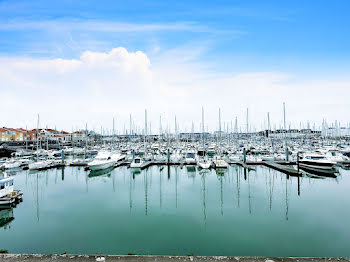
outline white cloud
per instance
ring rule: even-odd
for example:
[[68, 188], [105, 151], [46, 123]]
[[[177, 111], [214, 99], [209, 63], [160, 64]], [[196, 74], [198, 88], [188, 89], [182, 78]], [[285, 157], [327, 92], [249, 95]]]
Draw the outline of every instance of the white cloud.
[[[113, 21], [86, 20], [72, 19], [42, 20], [27, 20], [16, 19], [9, 21], [3, 21], [0, 25], [0, 30], [5, 31], [9, 30], [10, 31], [17, 30], [21, 31], [26, 30], [40, 30], [63, 31], [84, 31], [107, 32], [117, 32], [121, 33], [132, 32], [169, 31], [177, 31], [204, 32], [214, 32], [218, 33], [218, 30], [214, 30], [206, 26], [200, 25], [194, 22], [189, 21], [185, 21], [170, 23], [149, 23], [147, 24], [125, 23]], [[224, 32], [228, 33], [242, 33], [238, 31], [231, 30]]]
[[175, 113], [182, 129], [190, 129], [192, 119], [197, 130], [201, 119], [201, 105], [205, 106], [206, 122], [212, 130], [217, 127], [218, 108], [221, 107], [223, 121], [230, 122], [236, 115], [244, 131], [245, 109], [249, 107], [251, 125], [260, 130], [268, 112], [270, 112], [272, 121], [278, 128], [282, 120], [282, 103], [287, 102], [287, 121], [299, 126], [299, 121], [322, 121], [323, 117], [332, 121], [336, 119], [347, 122], [349, 109], [347, 98], [350, 94], [350, 81], [345, 79], [341, 81], [321, 80], [298, 80], [297, 76], [278, 72], [251, 72], [231, 74], [222, 74], [208, 70], [214, 66], [196, 62], [195, 56], [190, 59], [181, 59], [191, 53], [187, 50], [178, 50], [157, 56], [153, 61], [142, 51], [130, 52], [120, 46], [105, 53], [101, 52], [86, 51], [77, 59], [70, 60], [66, 59], [0, 58], [1, 97], [0, 110], [2, 114], [0, 126], [22, 126], [36, 127], [36, 113], [40, 113], [42, 125], [55, 126], [66, 129], [83, 128], [87, 121], [89, 126], [98, 129], [102, 125], [108, 128], [112, 128], [112, 118], [116, 116], [116, 124], [119, 131], [128, 126], [129, 112], [138, 126], [143, 127], [144, 108], [148, 108], [149, 118], [152, 122], [153, 130], [158, 130], [159, 115], [162, 114], [164, 128], [168, 124], [173, 127]]

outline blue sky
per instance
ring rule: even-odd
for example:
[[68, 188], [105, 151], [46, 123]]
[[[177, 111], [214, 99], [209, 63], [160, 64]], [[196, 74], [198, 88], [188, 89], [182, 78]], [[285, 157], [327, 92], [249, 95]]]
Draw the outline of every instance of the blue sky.
[[[266, 67], [273, 69], [282, 67], [299, 70], [300, 66], [307, 67], [312, 71], [319, 69], [326, 70], [331, 64], [330, 71], [337, 65], [342, 72], [345, 65], [348, 69], [350, 38], [348, 30], [350, 23], [350, 3], [345, 1], [188, 1], [20, 1], [0, 1], [0, 23], [3, 25], [0, 30], [0, 53], [7, 55], [57, 56], [59, 54], [67, 58], [79, 56], [81, 51], [78, 47], [68, 44], [73, 41], [83, 48], [93, 48], [97, 51], [104, 51], [116, 46], [124, 46], [131, 50], [149, 51], [157, 44], [164, 50], [187, 44], [204, 48], [201, 59], [220, 60], [228, 67], [231, 59], [241, 60], [240, 66], [253, 68]], [[102, 31], [91, 29], [83, 23], [100, 23], [102, 27], [115, 23], [134, 25], [163, 26], [165, 28], [150, 28], [144, 32], [140, 30], [120, 32]], [[61, 24], [66, 25], [60, 29]]]
[[[146, 54], [152, 65], [159, 70], [169, 65], [168, 72], [188, 67], [193, 74], [186, 81], [195, 81], [201, 74], [199, 85], [204, 82], [202, 75], [214, 75], [215, 80], [230, 77], [235, 78], [239, 74], [256, 76], [255, 72], [266, 72], [280, 75], [268, 79], [273, 82], [279, 81], [281, 75], [288, 75], [281, 86], [292, 84], [306, 86], [310, 84], [323, 85], [323, 90], [328, 92], [331, 87], [329, 81], [346, 81], [338, 85], [346, 89], [350, 67], [350, 30], [350, 1], [324, 1], [320, 0], [296, 1], [118, 1], [12, 1], [0, 1], [0, 58], [20, 59], [27, 58], [37, 61], [44, 59], [78, 59], [86, 51], [107, 53], [114, 48], [122, 47], [132, 53], [139, 50]], [[310, 117], [329, 117], [324, 112]], [[294, 121], [299, 120], [301, 113], [296, 115]], [[330, 118], [336, 120], [335, 112]], [[338, 106], [335, 110], [345, 110]], [[8, 89], [6, 95], [12, 95]], [[241, 106], [249, 106], [248, 102]], [[344, 121], [347, 117], [339, 117]], [[174, 70], [174, 64], [179, 65]], [[289, 90], [295, 88], [290, 85]]]

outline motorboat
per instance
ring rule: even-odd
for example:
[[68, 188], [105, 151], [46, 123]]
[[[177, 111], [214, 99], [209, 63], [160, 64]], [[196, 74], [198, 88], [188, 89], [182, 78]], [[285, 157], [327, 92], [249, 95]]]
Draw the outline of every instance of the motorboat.
[[50, 167], [51, 163], [51, 161], [45, 160], [40, 160], [29, 164], [28, 166], [29, 170], [40, 170], [45, 169]]
[[111, 153], [107, 151], [100, 151], [97, 155], [94, 160], [89, 163], [88, 162], [88, 166], [92, 171], [96, 170], [100, 170], [115, 166], [116, 161], [111, 158]]
[[197, 164], [199, 168], [204, 169], [209, 169], [211, 167], [212, 161], [207, 160], [209, 159], [204, 158], [202, 159], [200, 159]]
[[213, 164], [215, 168], [228, 168], [228, 164], [224, 159], [220, 158], [216, 157], [218, 158], [216, 158], [213, 160]]
[[0, 207], [3, 206], [7, 206], [12, 204], [19, 200], [23, 199], [22, 198], [23, 193], [18, 190], [14, 190], [14, 177], [7, 175], [7, 173], [3, 173], [0, 177]]
[[325, 155], [319, 154], [305, 154], [302, 159], [298, 161], [299, 163], [299, 167], [306, 170], [312, 170], [310, 171], [333, 173], [337, 171], [336, 166], [336, 162], [334, 161], [329, 160]]
[[130, 168], [141, 168], [143, 163], [142, 159], [139, 157], [135, 157], [131, 163], [130, 164]]
[[77, 158], [73, 160], [70, 164], [70, 166], [87, 166], [90, 161], [91, 163], [92, 159], [88, 158]]
[[115, 161], [116, 162], [117, 162], [121, 161], [125, 159], [125, 155], [118, 153], [112, 153], [111, 155], [111, 159]]
[[195, 165], [197, 163], [195, 155], [195, 152], [192, 150], [188, 151], [187, 151], [185, 159], [185, 163], [189, 165], [192, 165], [190, 164]]
[[1, 169], [13, 169], [21, 167], [22, 163], [19, 161], [13, 160], [9, 160], [7, 161], [1, 165]]

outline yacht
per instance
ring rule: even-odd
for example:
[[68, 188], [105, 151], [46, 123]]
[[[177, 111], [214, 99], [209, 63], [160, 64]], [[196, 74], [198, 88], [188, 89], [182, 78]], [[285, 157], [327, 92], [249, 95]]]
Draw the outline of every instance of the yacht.
[[195, 155], [195, 152], [192, 150], [188, 151], [187, 151], [185, 159], [185, 163], [189, 165], [193, 164], [194, 166], [197, 163]]
[[39, 161], [31, 163], [28, 166], [29, 170], [40, 170], [45, 169], [50, 167], [51, 162], [46, 160], [39, 160]]
[[77, 158], [73, 160], [71, 164], [70, 162], [70, 166], [87, 166], [89, 162], [93, 161], [89, 158]]
[[18, 200], [22, 199], [23, 192], [22, 194], [19, 190], [14, 190], [14, 178], [10, 176], [7, 175], [7, 173], [4, 173], [0, 175], [0, 207], [2, 206], [6, 206], [10, 205]]
[[345, 162], [349, 161], [349, 157], [346, 156], [339, 152], [340, 151], [334, 150], [329, 150], [329, 151], [325, 153], [325, 154], [329, 160], [339, 163]]
[[139, 157], [135, 157], [131, 163], [130, 166], [130, 168], [141, 168], [143, 163], [142, 159]]
[[88, 162], [88, 166], [92, 171], [96, 170], [100, 170], [115, 166], [116, 161], [111, 158], [111, 153], [106, 151], [100, 151], [97, 155], [95, 159], [89, 163]]
[[0, 166], [1, 169], [11, 169], [18, 168], [23, 164], [19, 161], [13, 160], [9, 160], [7, 161]]
[[211, 166], [212, 162], [205, 158], [201, 159], [200, 159], [197, 164], [199, 168], [204, 169], [209, 169]]
[[115, 161], [116, 162], [117, 162], [121, 161], [125, 159], [125, 155], [123, 155], [119, 153], [112, 153], [111, 155], [111, 159]]
[[214, 167], [217, 168], [228, 168], [228, 164], [224, 159], [216, 157], [213, 161]]
[[336, 162], [329, 160], [325, 155], [317, 154], [305, 154], [303, 158], [299, 161], [299, 167], [303, 169], [319, 172], [336, 172]]

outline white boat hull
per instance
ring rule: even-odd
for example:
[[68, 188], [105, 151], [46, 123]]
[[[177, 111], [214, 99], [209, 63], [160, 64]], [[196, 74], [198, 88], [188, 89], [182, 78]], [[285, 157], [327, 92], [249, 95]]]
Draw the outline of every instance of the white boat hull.
[[116, 162], [108, 160], [106, 162], [102, 163], [91, 163], [88, 165], [90, 169], [91, 170], [93, 171], [106, 169], [114, 166]]

